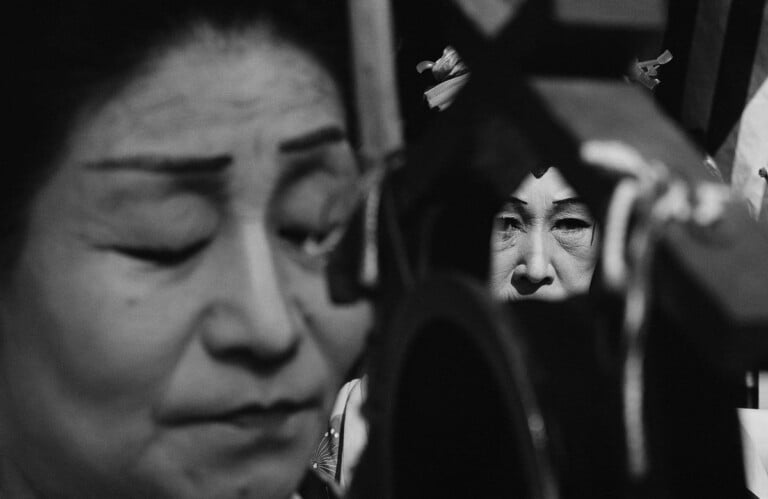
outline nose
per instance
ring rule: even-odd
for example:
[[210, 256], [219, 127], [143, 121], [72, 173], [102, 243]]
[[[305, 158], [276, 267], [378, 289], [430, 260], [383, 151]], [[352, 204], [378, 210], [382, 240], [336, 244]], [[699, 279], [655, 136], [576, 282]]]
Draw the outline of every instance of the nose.
[[511, 277], [513, 285], [521, 295], [527, 295], [535, 293], [539, 288], [552, 284], [554, 280], [554, 269], [551, 262], [546, 236], [539, 228], [528, 233], [520, 245], [520, 253], [517, 264], [514, 269]]
[[291, 320], [290, 306], [283, 292], [278, 271], [273, 256], [273, 251], [264, 224], [258, 221], [248, 221], [242, 223], [228, 239], [226, 251], [222, 251], [218, 275], [214, 276], [218, 283], [217, 299], [209, 306], [205, 317], [204, 342], [209, 351], [216, 356], [246, 356], [253, 367], [269, 367], [283, 363], [295, 354], [301, 338], [297, 323]]

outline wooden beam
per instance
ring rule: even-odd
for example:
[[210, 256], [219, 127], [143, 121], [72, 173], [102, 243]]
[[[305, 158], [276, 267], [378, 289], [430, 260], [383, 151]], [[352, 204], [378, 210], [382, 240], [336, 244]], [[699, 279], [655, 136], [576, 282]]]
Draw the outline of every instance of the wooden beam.
[[392, 17], [390, 0], [349, 0], [353, 58], [354, 64], [354, 77], [361, 150], [364, 157], [370, 161], [379, 161], [388, 155], [401, 149], [403, 145], [402, 130], [398, 101], [393, 48]]

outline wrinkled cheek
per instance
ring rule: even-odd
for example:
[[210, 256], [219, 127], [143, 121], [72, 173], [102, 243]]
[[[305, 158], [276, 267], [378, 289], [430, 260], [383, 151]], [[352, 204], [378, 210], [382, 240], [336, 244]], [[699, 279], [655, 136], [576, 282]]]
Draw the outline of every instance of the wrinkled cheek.
[[557, 240], [561, 248], [575, 260], [575, 264], [580, 268], [585, 269], [594, 269], [598, 254], [600, 245], [599, 235], [588, 233], [576, 239], [570, 240], [563, 239]]
[[587, 260], [596, 250], [598, 246], [589, 233], [574, 237], [556, 237], [554, 238], [558, 246], [573, 257], [582, 260]]
[[516, 262], [516, 257], [514, 252], [510, 250], [504, 251], [492, 251], [491, 258], [490, 279], [491, 291], [498, 297], [505, 297], [511, 285], [511, 274]]
[[587, 292], [590, 286], [593, 273], [594, 267], [587, 269], [581, 269], [574, 277], [569, 284], [569, 292], [574, 293], [583, 293]]
[[589, 234], [577, 240], [566, 241], [562, 239], [558, 240], [559, 246], [558, 250], [553, 258], [553, 265], [566, 294], [584, 293], [589, 289], [597, 260], [599, 248], [599, 239]]
[[566, 255], [558, 265], [563, 286], [569, 294], [586, 292], [589, 289], [596, 264], [597, 251], [586, 251], [577, 255], [570, 254]]

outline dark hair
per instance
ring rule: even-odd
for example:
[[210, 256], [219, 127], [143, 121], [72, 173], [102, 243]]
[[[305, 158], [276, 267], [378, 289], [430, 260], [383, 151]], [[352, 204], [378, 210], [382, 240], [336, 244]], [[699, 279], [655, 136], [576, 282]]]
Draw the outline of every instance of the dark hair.
[[0, 268], [9, 269], [23, 238], [30, 201], [38, 188], [45, 183], [59, 154], [63, 151], [74, 119], [84, 106], [110, 97], [152, 58], [153, 54], [187, 35], [193, 26], [202, 22], [224, 32], [235, 32], [261, 21], [269, 23], [278, 34], [306, 50], [328, 69], [339, 85], [349, 115], [352, 111], [349, 88], [346, 4], [341, 0], [145, 0], [123, 1], [87, 0], [83, 1], [31, 2], [14, 10], [13, 19], [7, 18], [4, 27], [5, 47], [10, 53], [10, 64], [4, 69], [5, 79], [10, 88], [5, 97], [6, 123], [12, 128], [0, 176]]

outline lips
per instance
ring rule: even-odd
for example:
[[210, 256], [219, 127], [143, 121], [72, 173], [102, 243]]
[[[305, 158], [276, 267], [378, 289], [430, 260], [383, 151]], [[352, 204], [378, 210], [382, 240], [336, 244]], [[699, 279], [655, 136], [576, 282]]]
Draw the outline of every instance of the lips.
[[267, 403], [257, 402], [249, 402], [224, 405], [219, 403], [203, 404], [177, 408], [168, 411], [160, 418], [163, 423], [170, 426], [180, 426], [214, 424], [222, 424], [244, 429], [255, 428], [269, 429], [283, 424], [294, 416], [317, 410], [323, 405], [320, 397], [308, 397], [306, 398], [286, 398]]
[[244, 428], [256, 426], [267, 427], [278, 425], [292, 416], [307, 411], [312, 411], [320, 407], [319, 401], [312, 399], [296, 402], [290, 401], [281, 401], [270, 405], [250, 404], [219, 415], [214, 420]]

